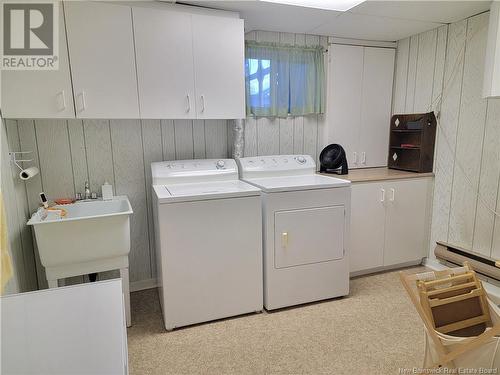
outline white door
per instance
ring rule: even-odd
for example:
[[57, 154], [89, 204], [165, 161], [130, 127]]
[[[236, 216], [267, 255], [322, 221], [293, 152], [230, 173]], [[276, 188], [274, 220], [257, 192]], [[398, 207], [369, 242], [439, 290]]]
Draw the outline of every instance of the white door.
[[193, 55], [192, 40], [191, 15], [186, 13], [173, 12], [156, 9], [133, 7], [133, 13], [134, 33], [136, 53], [139, 97], [141, 117], [158, 119], [169, 118], [181, 119], [186, 118], [196, 118]]
[[2, 70], [1, 95], [2, 100], [1, 105], [2, 113], [5, 118], [74, 118], [75, 116], [67, 49], [65, 28], [62, 5], [59, 3], [59, 69], [48, 71], [24, 71]]
[[350, 272], [354, 272], [376, 268], [383, 265], [384, 249], [384, 233], [386, 208], [385, 207], [387, 195], [382, 184], [376, 183], [361, 183], [353, 184], [351, 188], [351, 238], [349, 258], [350, 260]]
[[197, 15], [193, 15], [193, 47], [194, 53], [197, 117], [201, 119], [238, 119], [245, 118], [245, 87], [244, 64], [244, 23], [242, 19]]
[[371, 167], [386, 166], [387, 162], [392, 96], [393, 83], [395, 50], [386, 48], [364, 47], [364, 53], [363, 76], [363, 88], [361, 104], [361, 121], [359, 154], [360, 152], [360, 167]]
[[430, 185], [428, 179], [410, 179], [412, 180], [394, 181], [385, 184], [387, 201], [387, 209], [385, 231], [385, 242], [384, 265], [391, 265], [421, 260], [426, 254], [429, 217], [429, 195]]
[[71, 69], [75, 99], [76, 113], [78, 118], [139, 118], [139, 110], [133, 37], [131, 8], [128, 6], [86, 1], [70, 1], [65, 3], [65, 11]]
[[345, 210], [344, 206], [330, 206], [317, 208], [282, 211], [275, 213], [275, 237], [274, 254], [275, 268], [291, 267], [340, 259], [344, 257], [344, 232]]
[[363, 47], [343, 45], [332, 45], [329, 54], [329, 69], [328, 114], [328, 143], [338, 143], [345, 149], [349, 166], [351, 168], [356, 168], [360, 166], [359, 143], [359, 136], [361, 117], [360, 113], [361, 108], [363, 66]]

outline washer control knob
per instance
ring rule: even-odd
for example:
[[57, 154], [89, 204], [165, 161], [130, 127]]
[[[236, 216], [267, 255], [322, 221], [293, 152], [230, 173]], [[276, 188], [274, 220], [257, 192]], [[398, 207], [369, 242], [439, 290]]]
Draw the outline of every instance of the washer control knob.
[[216, 167], [217, 169], [221, 169], [225, 167], [225, 161], [223, 160], [218, 160], [216, 163]]
[[302, 156], [298, 156], [297, 158], [297, 162], [301, 164], [304, 164], [306, 162], [306, 158]]

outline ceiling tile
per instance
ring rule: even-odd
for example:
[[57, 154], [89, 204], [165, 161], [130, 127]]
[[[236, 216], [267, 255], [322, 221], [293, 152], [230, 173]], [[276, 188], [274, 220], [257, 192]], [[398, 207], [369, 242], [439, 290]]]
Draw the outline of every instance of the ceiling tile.
[[326, 23], [318, 27], [307, 31], [309, 33], [356, 39], [361, 39], [381, 41], [396, 41], [418, 33], [439, 27], [440, 23], [405, 20], [376, 16], [372, 16], [349, 13], [345, 13], [331, 21]]
[[340, 12], [293, 6], [255, 1], [189, 1], [189, 3], [213, 8], [239, 12], [241, 18], [245, 19], [245, 31], [260, 30], [300, 33], [303, 33], [328, 21], [343, 13], [344, 12]]
[[358, 14], [382, 16], [395, 18], [443, 23], [452, 23], [482, 12], [489, 10], [490, 5], [490, 1], [387, 1], [369, 0], [351, 9], [350, 12]]

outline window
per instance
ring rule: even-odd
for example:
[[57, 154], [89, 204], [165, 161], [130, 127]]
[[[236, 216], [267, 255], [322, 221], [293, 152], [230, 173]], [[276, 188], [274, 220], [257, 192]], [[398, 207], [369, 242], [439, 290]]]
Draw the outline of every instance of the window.
[[285, 117], [289, 115], [302, 115], [324, 113], [324, 70], [323, 51], [322, 47], [311, 48], [307, 47], [297, 47], [263, 43], [259, 43], [247, 41], [246, 46], [246, 90], [247, 116]]

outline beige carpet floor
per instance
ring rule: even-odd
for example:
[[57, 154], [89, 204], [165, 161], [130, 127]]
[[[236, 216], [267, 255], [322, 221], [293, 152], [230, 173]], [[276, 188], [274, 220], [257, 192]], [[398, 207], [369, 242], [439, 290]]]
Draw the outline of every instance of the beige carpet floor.
[[165, 374], [212, 374], [216, 375], [263, 374], [398, 374], [398, 368], [421, 367], [423, 355], [423, 327], [415, 310], [402, 287], [396, 271], [351, 279], [351, 291], [348, 297], [281, 310], [270, 313], [253, 314], [180, 329], [170, 332], [164, 330], [156, 289], [132, 293], [132, 326], [128, 329], [129, 363], [131, 375]]

